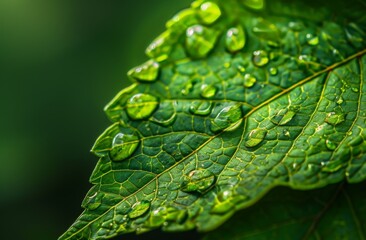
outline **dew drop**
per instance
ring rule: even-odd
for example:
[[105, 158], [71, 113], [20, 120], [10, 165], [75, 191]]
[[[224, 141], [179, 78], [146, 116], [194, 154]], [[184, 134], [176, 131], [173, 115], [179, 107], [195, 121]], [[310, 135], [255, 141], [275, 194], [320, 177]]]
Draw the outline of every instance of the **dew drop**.
[[174, 32], [180, 32], [178, 33], [185, 31], [188, 26], [191, 26], [197, 23], [196, 16], [196, 11], [195, 9], [187, 8], [189, 9], [184, 9], [176, 14], [173, 18], [169, 20], [166, 24], [167, 29], [171, 29], [173, 33]]
[[161, 62], [167, 59], [171, 50], [171, 32], [169, 31], [165, 31], [159, 36], [149, 45], [145, 51], [146, 55], [153, 59], [154, 59], [158, 62]]
[[134, 79], [147, 82], [152, 82], [156, 80], [159, 72], [159, 64], [151, 59], [143, 64], [132, 69], [128, 72], [128, 76]]
[[245, 143], [245, 146], [250, 148], [259, 145], [264, 139], [267, 134], [267, 130], [265, 129], [259, 128], [251, 131], [248, 136]]
[[200, 6], [198, 14], [202, 22], [206, 24], [211, 24], [215, 22], [221, 15], [221, 11], [217, 4], [216, 4], [212, 2], [205, 2]]
[[181, 93], [185, 96], [187, 96], [191, 91], [193, 87], [193, 86], [192, 82], [188, 82], [181, 91]]
[[150, 202], [148, 201], [143, 200], [143, 201], [135, 203], [132, 207], [130, 212], [128, 214], [129, 217], [132, 218], [136, 218], [142, 215], [148, 211], [150, 207]]
[[201, 96], [205, 98], [210, 98], [214, 97], [217, 91], [216, 87], [212, 85], [203, 84], [201, 87]]
[[238, 26], [231, 28], [227, 31], [225, 41], [227, 50], [233, 53], [239, 51], [244, 48], [246, 41], [245, 34], [243, 29], [239, 24]]
[[158, 124], [166, 127], [172, 125], [176, 119], [177, 116], [175, 106], [175, 102], [162, 102], [159, 106], [158, 110], [154, 112], [154, 113], [151, 118], [151, 121]]
[[291, 121], [296, 114], [298, 110], [298, 107], [291, 106], [288, 108], [282, 109], [277, 112], [271, 119], [272, 122], [277, 125], [284, 125]]
[[215, 200], [215, 204], [211, 210], [210, 213], [217, 214], [227, 214], [231, 209], [235, 208], [235, 204], [236, 205], [240, 202], [245, 200], [248, 197], [242, 196], [234, 196], [232, 191], [230, 190], [226, 190], [218, 193]]
[[360, 92], [359, 91], [359, 89], [355, 87], [352, 87], [351, 90], [356, 93]]
[[214, 174], [208, 170], [206, 169], [198, 169], [200, 170], [195, 170], [191, 171], [188, 175], [186, 175], [180, 189], [184, 192], [198, 192], [202, 194], [203, 194], [209, 190], [215, 184], [216, 178]]
[[344, 101], [345, 100], [341, 97], [339, 97], [336, 103], [339, 105], [341, 105]]
[[124, 160], [133, 154], [137, 148], [139, 144], [139, 137], [135, 134], [127, 134], [119, 132], [113, 139], [112, 143], [112, 147], [109, 153], [111, 159], [115, 161], [120, 161]]
[[256, 10], [260, 10], [264, 8], [264, 0], [241, 0], [242, 3], [246, 6], [252, 9]]
[[210, 114], [212, 109], [212, 103], [209, 101], [194, 101], [190, 107], [189, 110], [192, 114], [203, 116], [206, 116]]
[[330, 150], [335, 150], [337, 147], [337, 145], [333, 142], [330, 140], [328, 139], [324, 142], [326, 143], [326, 147]]
[[248, 88], [252, 87], [256, 82], [257, 80], [255, 77], [250, 74], [245, 74], [244, 77], [244, 86]]
[[207, 28], [200, 25], [196, 25], [189, 27], [186, 31], [186, 48], [189, 54], [194, 58], [201, 58], [206, 56], [213, 48], [216, 42], [217, 35], [211, 30]]
[[260, 67], [264, 66], [269, 62], [268, 53], [266, 51], [262, 50], [258, 50], [253, 52], [253, 58], [252, 56], [253, 63], [254, 65]]
[[269, 73], [273, 76], [277, 75], [278, 71], [278, 69], [274, 67], [273, 67], [269, 69]]
[[211, 129], [213, 132], [217, 132], [226, 129], [224, 130], [230, 131], [234, 130], [240, 125], [242, 118], [242, 113], [240, 104], [234, 104], [236, 105], [231, 105], [226, 107], [221, 110], [213, 120], [211, 120]]
[[101, 205], [103, 197], [104, 197], [104, 193], [98, 192], [94, 192], [95, 190], [96, 189], [92, 188], [87, 195], [83, 201], [81, 206], [89, 210], [94, 210], [98, 208]]
[[151, 212], [148, 222], [148, 227], [155, 228], [161, 226], [165, 221], [165, 217], [167, 213], [167, 209], [164, 207], [160, 207], [155, 210]]
[[309, 33], [307, 34], [306, 35], [306, 40], [308, 44], [314, 46], [319, 44], [319, 40], [318, 36], [314, 36], [313, 34]]
[[244, 73], [246, 69], [245, 68], [244, 66], [240, 65], [238, 65], [237, 68], [239, 72]]
[[338, 109], [336, 107], [335, 111], [331, 112], [326, 115], [325, 122], [327, 122], [329, 124], [334, 125], [334, 126], [339, 124], [345, 121], [345, 115], [343, 111], [344, 110]]
[[147, 118], [151, 116], [151, 115], [157, 107], [159, 103], [157, 98], [151, 95], [147, 94], [140, 93], [131, 97], [128, 101], [126, 105], [127, 111], [127, 113], [130, 118], [134, 120], [139, 120]]

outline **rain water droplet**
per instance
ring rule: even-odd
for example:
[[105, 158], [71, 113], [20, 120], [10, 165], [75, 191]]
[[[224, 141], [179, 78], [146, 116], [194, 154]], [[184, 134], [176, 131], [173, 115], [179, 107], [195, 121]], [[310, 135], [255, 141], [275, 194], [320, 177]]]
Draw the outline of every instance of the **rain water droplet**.
[[288, 108], [282, 109], [277, 112], [271, 119], [272, 122], [277, 125], [284, 125], [291, 121], [296, 114], [298, 110], [298, 107], [291, 106]]
[[231, 131], [236, 129], [240, 125], [242, 118], [242, 112], [240, 104], [235, 104], [226, 107], [221, 110], [213, 120], [211, 120], [211, 129], [213, 132], [217, 132], [225, 129], [227, 131]]
[[193, 114], [194, 114], [202, 116], [206, 116], [210, 114], [211, 112], [212, 107], [212, 103], [209, 101], [194, 101], [190, 107], [189, 111]]
[[267, 130], [265, 129], [259, 128], [251, 131], [248, 136], [245, 143], [245, 146], [250, 148], [259, 145], [264, 139], [267, 134]]
[[355, 87], [352, 87], [351, 90], [356, 93], [360, 92], [359, 91], [359, 89]]
[[252, 87], [256, 82], [257, 80], [255, 77], [250, 74], [245, 74], [244, 77], [244, 86], [248, 88]]
[[159, 64], [151, 59], [143, 64], [132, 69], [128, 72], [128, 76], [134, 79], [136, 79], [142, 81], [151, 82], [156, 80], [159, 72]]
[[205, 98], [211, 98], [215, 96], [217, 90], [215, 86], [211, 85], [203, 84], [201, 87], [201, 96]]
[[240, 202], [245, 200], [248, 197], [242, 196], [233, 196], [233, 192], [230, 190], [226, 190], [218, 193], [217, 197], [216, 195], [215, 203], [213, 207], [210, 212], [210, 213], [217, 214], [227, 214], [231, 209], [235, 208], [235, 204], [236, 205]]
[[324, 142], [326, 143], [326, 147], [330, 150], [335, 150], [337, 147], [337, 145], [333, 142], [330, 140], [328, 139]]
[[260, 10], [264, 8], [264, 0], [241, 0], [242, 3], [246, 6], [252, 9], [256, 10]]
[[158, 62], [161, 62], [167, 59], [171, 50], [171, 32], [169, 31], [165, 31], [152, 42], [147, 48], [145, 52], [147, 56], [154, 59]]
[[272, 76], [277, 75], [278, 71], [278, 69], [274, 67], [273, 67], [269, 69], [269, 72]]
[[186, 31], [186, 48], [188, 52], [192, 57], [197, 58], [201, 58], [206, 56], [213, 48], [216, 42], [217, 35], [211, 30], [207, 28], [200, 25], [196, 25], [189, 27]]
[[157, 107], [159, 103], [157, 98], [151, 95], [147, 94], [140, 93], [131, 97], [128, 101], [126, 105], [127, 113], [130, 118], [134, 120], [139, 120], [147, 118], [151, 116], [151, 115]]
[[92, 188], [89, 192], [85, 198], [82, 203], [82, 207], [87, 209], [90, 210], [94, 210], [98, 208], [101, 205], [103, 197], [104, 197], [104, 193], [99, 192], [94, 189], [96, 188]]
[[109, 153], [111, 159], [115, 161], [120, 161], [124, 160], [129, 157], [134, 153], [137, 148], [139, 144], [139, 138], [137, 134], [129, 134], [123, 133], [119, 132], [121, 133], [117, 133], [113, 139], [111, 149]]
[[338, 108], [337, 107], [334, 111], [327, 114], [325, 120], [328, 124], [334, 125], [334, 126], [339, 124], [345, 121], [345, 115], [342, 109]]
[[209, 190], [215, 184], [216, 178], [214, 174], [208, 170], [206, 169], [198, 169], [200, 170], [195, 170], [191, 171], [188, 175], [186, 175], [182, 184], [181, 185], [181, 190], [184, 192], [198, 192], [202, 194], [203, 194]]
[[132, 218], [136, 218], [142, 215], [148, 211], [150, 207], [150, 202], [148, 201], [143, 200], [143, 201], [135, 203], [132, 207], [130, 212], [128, 214], [129, 217]]
[[258, 50], [253, 52], [253, 58], [252, 56], [253, 63], [254, 65], [260, 67], [264, 66], [269, 62], [268, 53], [266, 51], [262, 50]]
[[202, 22], [206, 24], [211, 24], [215, 22], [221, 15], [221, 11], [217, 4], [216, 4], [212, 2], [205, 2], [200, 6], [198, 14]]
[[233, 53], [239, 51], [243, 48], [244, 48], [246, 40], [245, 35], [243, 28], [239, 25], [238, 26], [231, 28], [227, 31], [226, 35], [225, 44], [226, 42], [226, 47], [228, 50], [229, 51]]
[[341, 105], [344, 101], [344, 99], [340, 96], [337, 101], [336, 103], [339, 105]]
[[314, 36], [313, 34], [309, 33], [307, 34], [306, 35], [306, 40], [308, 44], [314, 46], [319, 44], [319, 40], [318, 36]]
[[176, 119], [177, 116], [175, 106], [175, 102], [165, 101], [161, 103], [160, 104], [158, 110], [154, 112], [154, 113], [151, 118], [151, 122], [152, 121], [158, 124], [166, 127], [172, 125]]
[[148, 223], [148, 227], [154, 228], [157, 227], [161, 226], [165, 221], [165, 217], [167, 213], [167, 209], [164, 207], [160, 207], [157, 209], [152, 211], [149, 218]]

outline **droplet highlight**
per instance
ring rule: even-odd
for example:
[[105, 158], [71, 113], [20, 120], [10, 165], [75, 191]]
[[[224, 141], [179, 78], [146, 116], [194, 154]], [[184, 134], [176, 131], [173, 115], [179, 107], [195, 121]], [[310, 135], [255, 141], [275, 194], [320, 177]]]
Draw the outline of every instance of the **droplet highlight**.
[[90, 210], [94, 210], [98, 208], [101, 205], [103, 197], [104, 197], [104, 193], [103, 193], [96, 191], [95, 192], [95, 188], [92, 188], [87, 195], [83, 201], [81, 206], [86, 209]]
[[159, 64], [151, 59], [143, 64], [132, 69], [128, 72], [128, 76], [134, 79], [145, 82], [152, 82], [156, 80], [159, 72]]
[[149, 45], [145, 51], [146, 55], [151, 58], [156, 60], [157, 62], [161, 62], [167, 59], [171, 51], [171, 35], [170, 31], [165, 31], [159, 36]]
[[131, 97], [128, 101], [126, 105], [126, 110], [129, 117], [134, 120], [138, 120], [145, 119], [151, 116], [151, 115], [155, 110], [159, 104], [158, 99], [152, 95], [148, 94], [139, 93]]
[[245, 74], [244, 77], [244, 85], [246, 88], [250, 88], [253, 87], [257, 80], [253, 75], [249, 74]]
[[141, 216], [149, 210], [150, 207], [150, 203], [151, 202], [143, 200], [145, 201], [138, 202], [133, 205], [130, 212], [128, 214], [129, 217], [133, 219]]
[[212, 109], [212, 103], [209, 101], [193, 101], [191, 107], [190, 105], [189, 111], [193, 114], [201, 116], [206, 116], [210, 114]]
[[309, 33], [307, 34], [306, 35], [306, 40], [308, 44], [314, 46], [319, 44], [319, 40], [318, 36], [314, 36], [313, 34]]
[[196, 25], [189, 27], [186, 31], [186, 48], [191, 57], [196, 58], [201, 58], [206, 56], [213, 48], [216, 42], [217, 35], [211, 30], [207, 28], [200, 25]]
[[211, 24], [215, 22], [221, 15], [221, 11], [218, 5], [212, 2], [205, 2], [200, 6], [198, 14], [201, 20], [204, 24]]
[[186, 175], [182, 184], [181, 185], [181, 190], [185, 192], [198, 192], [202, 194], [203, 194], [209, 190], [214, 184], [216, 180], [216, 178], [214, 174], [208, 170], [206, 169], [198, 169], [200, 170], [195, 170], [191, 171], [188, 175]]
[[262, 67], [266, 65], [269, 61], [268, 53], [266, 51], [262, 50], [256, 50], [258, 51], [254, 51], [253, 54], [252, 60], [254, 65], [258, 67]]
[[246, 39], [245, 34], [243, 29], [239, 24], [238, 26], [231, 28], [227, 31], [225, 41], [227, 50], [233, 53], [237, 52], [244, 48], [246, 41]]
[[345, 115], [342, 109], [338, 108], [337, 108], [332, 112], [331, 112], [326, 115], [325, 122], [334, 126], [335, 126], [345, 121]]
[[201, 88], [201, 96], [205, 98], [211, 98], [215, 96], [217, 90], [215, 86], [211, 85], [203, 84]]
[[265, 129], [259, 128], [251, 131], [248, 136], [245, 143], [245, 146], [250, 148], [258, 146], [258, 145], [264, 141], [266, 134], [267, 136], [267, 130]]
[[235, 130], [239, 126], [242, 121], [242, 114], [241, 105], [239, 104], [234, 104], [236, 105], [231, 105], [226, 107], [221, 110], [213, 120], [211, 120], [211, 130], [214, 132], [223, 131], [221, 130], [231, 131]]
[[124, 160], [129, 157], [134, 153], [138, 146], [140, 141], [137, 135], [133, 134], [118, 133], [113, 139], [112, 143], [112, 147], [109, 153], [111, 159], [115, 161], [120, 161]]
[[335, 150], [337, 147], [337, 145], [332, 141], [328, 139], [326, 141], [325, 140], [326, 146], [328, 150]]

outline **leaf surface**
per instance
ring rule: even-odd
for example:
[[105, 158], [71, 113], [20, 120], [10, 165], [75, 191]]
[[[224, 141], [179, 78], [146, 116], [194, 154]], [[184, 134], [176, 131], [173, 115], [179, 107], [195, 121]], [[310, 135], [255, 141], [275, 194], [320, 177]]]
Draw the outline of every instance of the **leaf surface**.
[[278, 0], [269, 2], [246, 0], [197, 1], [167, 22], [167, 30], [150, 45], [146, 52], [151, 59], [130, 71], [128, 75], [135, 83], [123, 90], [106, 106], [105, 111], [113, 123], [98, 139], [92, 150], [100, 159], [90, 179], [93, 186], [83, 202], [84, 212], [60, 239], [104, 239], [128, 232], [143, 232], [160, 227], [167, 231], [182, 231], [196, 228], [201, 231], [211, 230], [220, 225], [237, 210], [251, 206], [275, 186], [288, 186], [294, 189], [314, 189], [346, 180], [351, 183], [362, 182], [366, 176], [365, 154], [366, 146], [366, 95], [365, 77], [366, 61], [366, 2], [361, 0], [347, 1], [296, 1]]

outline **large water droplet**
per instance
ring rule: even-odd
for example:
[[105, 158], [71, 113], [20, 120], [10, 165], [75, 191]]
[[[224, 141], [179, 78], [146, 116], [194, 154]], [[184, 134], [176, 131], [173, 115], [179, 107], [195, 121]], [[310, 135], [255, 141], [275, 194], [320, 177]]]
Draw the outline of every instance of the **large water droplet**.
[[264, 66], [269, 62], [268, 53], [266, 51], [262, 50], [258, 50], [253, 52], [253, 58], [252, 56], [253, 63], [254, 65], [260, 67]]
[[171, 35], [170, 31], [165, 31], [152, 42], [147, 48], [145, 52], [147, 56], [154, 59], [159, 62], [163, 61], [167, 59], [171, 50]]
[[131, 97], [128, 101], [126, 105], [127, 113], [130, 118], [135, 120], [139, 120], [147, 118], [151, 116], [151, 115], [157, 107], [159, 103], [157, 98], [151, 95], [147, 94], [140, 93]]
[[235, 205], [242, 201], [246, 199], [246, 197], [244, 196], [234, 196], [232, 191], [230, 190], [224, 190], [226, 191], [219, 192], [215, 200], [215, 204], [211, 210], [210, 213], [217, 214], [227, 214], [231, 209], [235, 208]]
[[190, 107], [190, 109], [189, 109], [192, 114], [194, 114], [202, 116], [206, 116], [210, 114], [211, 112], [212, 107], [212, 103], [209, 101], [194, 101]]
[[272, 23], [268, 21], [261, 19], [252, 29], [254, 34], [259, 38], [266, 40], [269, 45], [274, 47], [278, 47], [280, 42], [280, 34], [278, 28]]
[[280, 125], [284, 125], [291, 121], [296, 114], [298, 110], [298, 107], [291, 106], [288, 108], [282, 109], [277, 112], [271, 119], [271, 121], [275, 124]]
[[277, 75], [278, 71], [278, 69], [274, 67], [273, 67], [269, 69], [269, 73], [273, 76]]
[[150, 202], [148, 201], [140, 201], [142, 202], [138, 202], [133, 205], [130, 212], [128, 214], [129, 217], [132, 218], [136, 218], [142, 215], [148, 211], [150, 207]]
[[231, 105], [224, 108], [223, 108], [213, 120], [211, 120], [211, 129], [213, 132], [217, 132], [225, 129], [226, 131], [230, 131], [234, 130], [240, 125], [242, 118], [242, 112], [240, 104], [234, 104], [236, 105]]
[[216, 178], [214, 174], [208, 170], [206, 169], [198, 169], [200, 170], [195, 170], [191, 171], [188, 175], [186, 175], [184, 180], [181, 186], [181, 190], [185, 192], [198, 192], [202, 194], [208, 191], [214, 184], [216, 180]]
[[167, 101], [160, 103], [159, 109], [155, 112], [151, 118], [151, 121], [163, 126], [169, 126], [173, 124], [177, 116], [175, 106], [175, 102], [165, 102]]
[[118, 133], [113, 139], [112, 143], [112, 147], [109, 153], [111, 159], [115, 161], [119, 161], [124, 160], [133, 154], [137, 148], [140, 142], [138, 137], [137, 134]]
[[134, 79], [136, 79], [142, 81], [151, 82], [156, 80], [158, 75], [159, 69], [159, 64], [151, 59], [143, 64], [132, 69], [128, 72], [128, 76]]
[[241, 50], [245, 45], [246, 39], [245, 34], [243, 29], [239, 24], [238, 26], [231, 28], [227, 31], [226, 35], [225, 44], [226, 42], [226, 47], [228, 50], [229, 51], [233, 53]]
[[308, 44], [314, 46], [314, 45], [318, 45], [319, 44], [319, 40], [318, 36], [314, 36], [313, 34], [309, 33], [307, 34], [306, 35], [306, 40]]
[[104, 193], [99, 192], [94, 189], [96, 188], [92, 188], [87, 195], [83, 201], [81, 205], [82, 207], [90, 210], [94, 210], [98, 208], [101, 205], [103, 197], [104, 197]]
[[265, 129], [259, 128], [251, 131], [248, 136], [245, 143], [245, 146], [251, 148], [249, 147], [254, 147], [260, 144], [264, 139], [267, 134], [267, 130]]
[[255, 10], [259, 10], [264, 8], [264, 0], [241, 0], [242, 3], [246, 6], [250, 8]]
[[337, 147], [337, 145], [333, 142], [330, 140], [328, 139], [324, 142], [326, 143], [326, 147], [330, 150], [335, 150]]
[[334, 111], [327, 114], [325, 120], [328, 124], [334, 125], [334, 126], [339, 124], [345, 121], [345, 115], [342, 109], [340, 108], [335, 108]]
[[245, 74], [244, 77], [244, 86], [248, 88], [252, 87], [256, 82], [257, 80], [255, 77], [250, 74]]
[[186, 31], [186, 48], [188, 52], [192, 57], [197, 58], [201, 58], [206, 56], [213, 48], [216, 42], [217, 35], [211, 30], [207, 28], [200, 25], [196, 25], [189, 27]]
[[208, 24], [214, 23], [221, 15], [221, 11], [217, 4], [216, 4], [212, 2], [204, 2], [200, 7], [198, 13], [200, 18], [203, 23]]
[[217, 90], [215, 86], [211, 85], [203, 84], [201, 87], [201, 96], [205, 98], [211, 98], [215, 96]]

